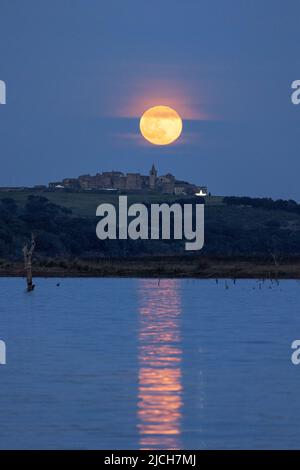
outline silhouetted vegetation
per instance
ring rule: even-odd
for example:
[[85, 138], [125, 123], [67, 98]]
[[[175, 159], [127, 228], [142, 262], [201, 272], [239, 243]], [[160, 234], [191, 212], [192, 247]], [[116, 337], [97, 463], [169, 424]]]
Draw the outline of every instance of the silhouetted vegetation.
[[[225, 197], [222, 204], [205, 206], [205, 245], [201, 252], [185, 252], [184, 241], [116, 240], [100, 241], [96, 236], [96, 226], [99, 219], [92, 216], [82, 216], [68, 208], [52, 202], [46, 197], [39, 195], [29, 195], [24, 202], [8, 196], [0, 200], [0, 257], [4, 263], [5, 260], [17, 261], [22, 258], [22, 247], [30, 240], [31, 233], [35, 233], [36, 241], [35, 259], [58, 259], [62, 260], [79, 259], [95, 259], [115, 257], [119, 258], [151, 255], [222, 256], [230, 257], [239, 256], [267, 257], [269, 260], [300, 255], [300, 205], [293, 201], [274, 200], [266, 198]], [[177, 202], [186, 203], [195, 201], [186, 199]]]
[[250, 207], [261, 208], [268, 210], [277, 210], [291, 212], [295, 213], [300, 214], [300, 204], [293, 200], [281, 200], [283, 199], [274, 200], [270, 198], [260, 198], [240, 197], [233, 196], [229, 197], [224, 197], [222, 201], [229, 205], [234, 205]]

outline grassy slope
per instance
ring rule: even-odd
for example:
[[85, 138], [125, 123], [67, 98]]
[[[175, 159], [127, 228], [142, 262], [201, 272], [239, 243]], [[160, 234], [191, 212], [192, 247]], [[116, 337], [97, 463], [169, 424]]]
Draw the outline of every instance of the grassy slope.
[[[274, 210], [267, 210], [260, 208], [256, 208], [241, 206], [228, 206], [223, 203], [223, 197], [219, 196], [206, 197], [206, 208], [205, 213], [206, 223], [211, 222], [219, 222], [223, 225], [244, 227], [242, 229], [248, 229], [263, 228], [265, 224], [271, 221], [276, 221], [280, 222], [282, 228], [286, 228], [300, 230], [300, 215], [284, 211]], [[25, 204], [28, 195], [43, 196], [52, 202], [71, 209], [75, 215], [79, 215], [85, 217], [95, 216], [97, 206], [102, 203], [117, 203], [118, 199], [118, 195], [114, 194], [109, 194], [86, 192], [44, 192], [25, 190], [27, 191], [18, 191], [0, 192], [0, 199], [9, 197], [15, 199], [17, 203], [21, 205]], [[169, 195], [153, 195], [133, 194], [128, 196], [128, 204], [145, 201], [155, 203], [164, 201], [171, 203], [180, 198], [179, 196]]]
[[[273, 221], [280, 222], [280, 229], [300, 230], [300, 215], [284, 211], [274, 210], [266, 210], [262, 208], [257, 208], [242, 206], [229, 206], [223, 203], [223, 198], [219, 196], [206, 197], [205, 220], [206, 230], [210, 227], [219, 227], [231, 229], [256, 230], [264, 230], [269, 222]], [[118, 195], [112, 194], [85, 192], [42, 192], [26, 190], [27, 191], [20, 191], [0, 192], [0, 199], [9, 197], [15, 199], [17, 203], [23, 205], [30, 194], [44, 196], [54, 203], [72, 209], [74, 215], [79, 215], [85, 217], [95, 216], [97, 206], [103, 202], [116, 204], [118, 200]], [[175, 201], [180, 196], [168, 195], [151, 195], [133, 194], [128, 196], [128, 204], [145, 201], [155, 203], [164, 201], [170, 203]]]
[[[219, 196], [206, 197], [206, 208], [205, 212], [206, 222], [218, 221], [223, 224], [230, 226], [239, 226], [248, 229], [262, 228], [267, 222], [276, 220], [280, 223], [282, 228], [300, 229], [300, 215], [284, 211], [238, 206], [228, 206], [223, 203], [223, 197]], [[109, 194], [86, 192], [44, 192], [25, 190], [27, 191], [20, 191], [0, 192], [0, 199], [9, 197], [15, 199], [18, 204], [25, 204], [28, 195], [43, 196], [52, 202], [71, 209], [75, 215], [79, 215], [85, 217], [95, 216], [97, 206], [102, 203], [117, 203], [118, 199], [118, 195], [114, 194]], [[153, 195], [133, 194], [128, 196], [128, 204], [145, 201], [155, 203], [164, 201], [170, 203], [175, 201], [180, 196], [168, 195]]]
[[[18, 191], [0, 192], [0, 200], [3, 198], [11, 198], [15, 199], [17, 203], [23, 205], [29, 195], [44, 196], [52, 202], [65, 207], [72, 209], [74, 214], [87, 217], [90, 216], [95, 216], [97, 206], [102, 203], [116, 203], [118, 200], [118, 195], [114, 194], [109, 194], [86, 192], [42, 192], [26, 190], [27, 191]], [[179, 198], [179, 196], [169, 195], [149, 195], [133, 194], [128, 196], [128, 203], [130, 204], [144, 201], [156, 203], [161, 201], [170, 202], [174, 201]], [[208, 199], [208, 204], [222, 204], [222, 197], [213, 196]]]

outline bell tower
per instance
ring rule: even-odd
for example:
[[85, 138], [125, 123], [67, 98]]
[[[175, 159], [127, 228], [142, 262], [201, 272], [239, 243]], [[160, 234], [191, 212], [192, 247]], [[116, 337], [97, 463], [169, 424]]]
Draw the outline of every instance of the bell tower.
[[153, 164], [151, 169], [149, 173], [149, 185], [150, 189], [154, 189], [156, 188], [157, 172], [156, 168], [155, 168], [154, 164]]

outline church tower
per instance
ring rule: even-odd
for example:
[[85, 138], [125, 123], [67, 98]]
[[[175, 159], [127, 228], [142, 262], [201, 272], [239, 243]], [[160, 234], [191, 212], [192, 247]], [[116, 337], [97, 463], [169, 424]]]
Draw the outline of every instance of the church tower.
[[154, 189], [156, 188], [157, 172], [156, 168], [155, 168], [154, 164], [153, 164], [151, 169], [149, 173], [149, 185], [150, 189]]

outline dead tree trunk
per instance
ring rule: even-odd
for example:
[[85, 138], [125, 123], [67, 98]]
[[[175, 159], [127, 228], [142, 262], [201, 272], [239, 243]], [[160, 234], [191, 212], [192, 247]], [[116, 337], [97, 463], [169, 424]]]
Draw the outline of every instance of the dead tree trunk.
[[32, 292], [35, 286], [33, 283], [32, 278], [32, 258], [35, 247], [35, 239], [34, 234], [32, 234], [31, 239], [31, 245], [29, 249], [28, 248], [27, 244], [23, 247], [24, 261], [24, 268], [26, 273], [27, 283], [27, 292]]

